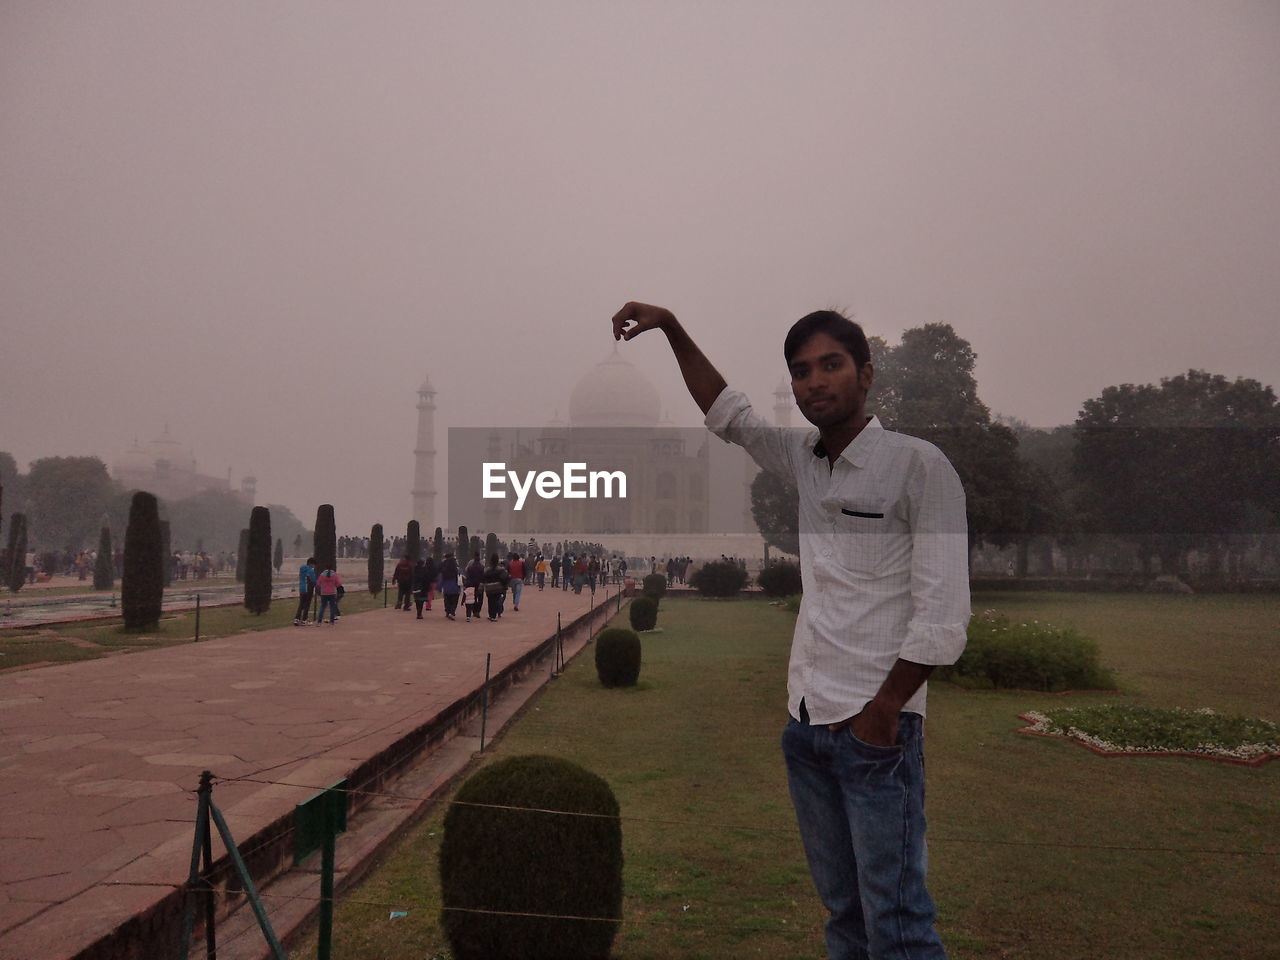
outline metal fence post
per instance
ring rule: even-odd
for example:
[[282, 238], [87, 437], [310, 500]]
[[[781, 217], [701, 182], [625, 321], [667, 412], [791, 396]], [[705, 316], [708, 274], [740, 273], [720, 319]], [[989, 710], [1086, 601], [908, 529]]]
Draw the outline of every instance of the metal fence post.
[[200, 638], [200, 629], [201, 603], [200, 594], [197, 593], [195, 597], [196, 601], [195, 614], [195, 631], [194, 642], [199, 642]]
[[487, 722], [488, 692], [491, 664], [491, 652], [486, 655], [486, 667], [484, 684], [482, 688], [482, 725], [480, 741], [480, 751], [483, 752], [485, 745]]

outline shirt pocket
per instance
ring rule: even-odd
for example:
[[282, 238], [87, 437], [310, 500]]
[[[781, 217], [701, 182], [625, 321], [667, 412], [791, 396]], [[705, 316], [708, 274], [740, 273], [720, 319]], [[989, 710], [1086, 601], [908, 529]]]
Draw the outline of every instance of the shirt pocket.
[[840, 499], [831, 503], [833, 530], [833, 555], [844, 569], [863, 576], [874, 576], [880, 571], [886, 550], [888, 523], [884, 501], [880, 499]]

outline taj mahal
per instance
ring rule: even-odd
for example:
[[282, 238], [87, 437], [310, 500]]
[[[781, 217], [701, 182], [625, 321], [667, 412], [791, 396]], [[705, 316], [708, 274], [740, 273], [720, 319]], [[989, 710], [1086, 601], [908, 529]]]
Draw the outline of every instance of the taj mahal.
[[[473, 533], [491, 531], [509, 542], [591, 539], [631, 555], [764, 556], [764, 543], [751, 515], [749, 487], [759, 469], [739, 447], [722, 442], [704, 428], [678, 428], [670, 421], [654, 383], [615, 349], [583, 374], [569, 392], [566, 420], [557, 415], [540, 427], [501, 426], [484, 430], [450, 431], [447, 468], [450, 529], [464, 522]], [[568, 462], [599, 464], [625, 475], [628, 487], [625, 499], [553, 499], [530, 497], [521, 510], [514, 509], [513, 500], [485, 499], [480, 495], [478, 473], [469, 466], [480, 459], [501, 464], [520, 475], [557, 471]], [[427, 530], [441, 524], [436, 511], [436, 392], [428, 376], [417, 391], [418, 430], [414, 453], [412, 516]], [[774, 422], [788, 427], [794, 403], [790, 387], [784, 381], [773, 391]], [[468, 434], [469, 450], [461, 446], [458, 433]]]

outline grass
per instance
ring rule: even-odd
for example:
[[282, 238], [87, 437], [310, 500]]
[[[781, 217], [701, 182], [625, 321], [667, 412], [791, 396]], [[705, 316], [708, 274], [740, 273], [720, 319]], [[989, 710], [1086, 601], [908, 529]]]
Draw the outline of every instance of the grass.
[[[1048, 960], [1126, 956], [1253, 959], [1276, 956], [1280, 925], [1274, 891], [1280, 887], [1280, 762], [1253, 770], [1182, 758], [1104, 759], [1067, 742], [1019, 735], [1018, 712], [1105, 701], [1224, 708], [1264, 717], [1275, 711], [1276, 665], [1272, 623], [1280, 621], [1280, 599], [1260, 597], [1045, 596], [975, 597], [975, 609], [995, 607], [1001, 615], [1071, 624], [1100, 643], [1103, 662], [1117, 670], [1125, 694], [1057, 696], [1039, 693], [964, 690], [946, 683], [931, 686], [928, 731], [931, 890], [939, 906], [941, 931], [953, 959], [1027, 957]], [[625, 920], [613, 951], [617, 960], [744, 957], [821, 958], [821, 917], [794, 828], [777, 744], [785, 714], [785, 671], [793, 614], [759, 600], [718, 602], [665, 598], [660, 618], [663, 632], [644, 635], [644, 658], [638, 687], [609, 690], [599, 687], [589, 652], [538, 696], [489, 757], [544, 752], [573, 759], [607, 779], [619, 798], [624, 818]], [[336, 910], [335, 955], [354, 960], [410, 956], [442, 960], [450, 955], [440, 931], [437, 862], [441, 814], [438, 810], [410, 835]]]
[[[0, 629], [0, 670], [44, 663], [57, 664], [153, 649], [191, 642], [195, 635], [195, 611], [164, 613], [157, 630], [142, 633], [125, 631], [119, 618], [75, 622], [39, 627], [13, 627]], [[291, 623], [298, 602], [295, 596], [276, 599], [267, 613], [255, 617], [240, 604], [203, 608], [200, 617], [200, 636], [202, 640], [286, 626]], [[364, 590], [352, 590], [347, 593], [342, 605], [343, 613], [356, 613], [383, 606], [383, 596], [373, 597]]]

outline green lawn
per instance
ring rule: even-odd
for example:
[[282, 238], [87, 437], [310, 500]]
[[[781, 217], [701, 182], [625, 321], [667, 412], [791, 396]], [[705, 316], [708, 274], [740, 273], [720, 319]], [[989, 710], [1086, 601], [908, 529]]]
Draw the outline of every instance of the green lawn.
[[[52, 625], [45, 627], [12, 627], [0, 629], [0, 669], [44, 663], [65, 663], [192, 642], [195, 637], [195, 611], [164, 613], [157, 630], [145, 633], [126, 632], [120, 619], [95, 620]], [[291, 623], [298, 602], [296, 596], [274, 600], [268, 612], [259, 616], [249, 613], [241, 604], [202, 608], [200, 618], [200, 636], [202, 640], [285, 626]], [[343, 613], [356, 613], [383, 606], [382, 594], [374, 598], [361, 588], [348, 592], [342, 603]]]
[[[1031, 693], [970, 691], [938, 683], [931, 689], [928, 733], [931, 887], [940, 909], [940, 927], [952, 958], [1260, 958], [1280, 953], [1280, 842], [1280, 761], [1255, 770], [1184, 758], [1103, 759], [1069, 742], [1019, 735], [1017, 713], [1072, 702], [1128, 702], [1228, 709], [1275, 719], [1277, 598], [1036, 595], [1000, 594], [975, 598], [974, 608], [1075, 625], [1101, 643], [1104, 662], [1118, 670], [1125, 693], [1058, 696]], [[822, 958], [821, 917], [793, 825], [777, 743], [785, 715], [785, 668], [792, 616], [759, 600], [719, 602], [665, 599], [657, 633], [646, 636], [640, 687], [605, 691], [595, 679], [591, 648], [537, 698], [490, 756], [548, 752], [573, 759], [606, 778], [618, 796], [624, 816], [625, 921], [613, 953], [620, 960], [747, 957]], [[450, 956], [438, 926], [437, 854], [442, 813], [418, 827], [337, 910], [335, 954], [348, 960]], [[410, 911], [406, 918], [388, 919], [392, 909]], [[313, 941], [297, 954], [314, 955]]]

